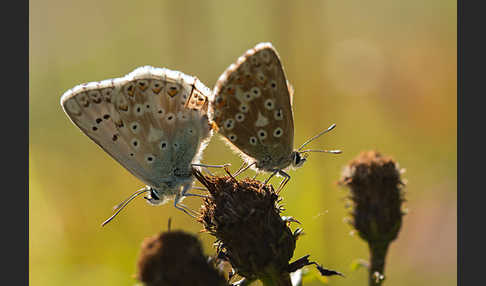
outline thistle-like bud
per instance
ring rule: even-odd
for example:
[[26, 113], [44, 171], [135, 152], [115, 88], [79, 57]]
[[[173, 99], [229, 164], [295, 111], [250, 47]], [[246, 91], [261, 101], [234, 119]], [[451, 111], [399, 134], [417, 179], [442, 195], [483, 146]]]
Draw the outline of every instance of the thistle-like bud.
[[172, 231], [163, 233], [145, 239], [142, 244], [141, 253], [138, 262], [138, 268], [137, 279], [147, 286], [151, 286], [204, 285], [216, 285], [227, 286], [228, 284], [223, 274], [216, 269], [208, 260], [204, 255], [200, 242], [195, 236], [181, 231]]
[[[397, 163], [389, 157], [386, 157], [375, 151], [369, 151], [362, 153], [345, 167], [341, 178], [339, 184], [346, 186], [350, 189], [351, 196], [350, 197], [353, 203], [352, 218], [351, 223], [358, 233], [361, 238], [368, 242], [371, 254], [370, 279], [374, 279], [374, 283], [369, 285], [380, 285], [382, 281], [386, 254], [389, 245], [398, 235], [402, 222], [402, 204], [404, 200], [402, 187], [405, 186], [400, 177], [401, 171]], [[374, 277], [381, 277], [379, 280]], [[378, 276], [374, 273], [378, 271]]]
[[[298, 221], [292, 217], [280, 217], [283, 208], [280, 204], [281, 200], [272, 185], [264, 185], [259, 181], [247, 178], [243, 180], [237, 180], [231, 176], [221, 177], [204, 176], [198, 171], [194, 169], [194, 175], [208, 190], [210, 194], [204, 201], [198, 221], [202, 223], [205, 230], [217, 238], [219, 256], [230, 262], [237, 274], [244, 277], [247, 281], [261, 280], [264, 285], [285, 285], [291, 286], [290, 273], [295, 271], [307, 265], [315, 265], [320, 269], [325, 269], [314, 262], [309, 261], [306, 256], [292, 263], [288, 263], [293, 256], [297, 239], [303, 230], [299, 228], [293, 233], [289, 227], [290, 223]], [[340, 275], [340, 273], [332, 271], [332, 272], [320, 272], [324, 275]]]
[[280, 215], [282, 208], [278, 206], [279, 198], [271, 185], [263, 185], [260, 181], [249, 179], [239, 181], [229, 176], [223, 177], [205, 177], [199, 171], [195, 171], [195, 176], [210, 192], [211, 196], [204, 200], [199, 220], [203, 225], [205, 230], [217, 238], [220, 255], [225, 257], [231, 264], [238, 274], [251, 281], [258, 279], [266, 285], [291, 285], [289, 273], [287, 269], [296, 245], [296, 240], [286, 221], [282, 219]]

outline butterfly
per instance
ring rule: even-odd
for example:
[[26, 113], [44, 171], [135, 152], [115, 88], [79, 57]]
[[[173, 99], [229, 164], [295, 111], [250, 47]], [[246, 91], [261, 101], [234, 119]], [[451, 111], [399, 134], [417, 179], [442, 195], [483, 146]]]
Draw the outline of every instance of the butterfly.
[[130, 172], [147, 185], [114, 208], [119, 211], [102, 224], [104, 225], [110, 221], [133, 199], [141, 194], [148, 193], [145, 198], [151, 205], [161, 205], [173, 198], [175, 207], [189, 214], [188, 209], [180, 203], [185, 196], [196, 195], [188, 192], [193, 186], [192, 166], [211, 167], [221, 167], [223, 166], [199, 164], [202, 153], [212, 135], [213, 129], [209, 118], [208, 107], [211, 90], [196, 78], [177, 71], [149, 66], [142, 66], [123, 77], [78, 85], [64, 93], [61, 98], [61, 104], [66, 114], [77, 127]]
[[285, 178], [277, 189], [280, 190], [291, 178], [284, 170], [289, 167], [301, 167], [306, 160], [309, 152], [322, 152], [340, 154], [341, 150], [302, 150], [307, 144], [333, 129], [335, 124], [308, 140], [296, 150], [293, 149], [294, 131], [293, 111], [292, 109], [293, 89], [287, 79], [279, 55], [271, 43], [260, 43], [237, 59], [237, 61], [229, 66], [216, 82], [210, 107], [215, 123], [219, 128], [218, 132], [223, 135], [232, 148], [244, 158], [245, 162], [234, 176], [253, 166], [258, 171], [272, 172], [271, 176], [264, 182], [267, 183], [276, 173]]

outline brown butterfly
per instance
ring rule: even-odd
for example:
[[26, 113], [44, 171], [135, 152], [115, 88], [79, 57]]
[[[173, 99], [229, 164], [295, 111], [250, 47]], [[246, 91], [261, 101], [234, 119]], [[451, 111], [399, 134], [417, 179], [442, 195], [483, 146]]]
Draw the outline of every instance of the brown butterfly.
[[265, 182], [266, 184], [276, 173], [284, 177], [278, 191], [287, 183], [290, 177], [284, 170], [289, 167], [300, 167], [305, 162], [309, 152], [323, 152], [337, 154], [342, 152], [338, 150], [301, 150], [309, 143], [334, 128], [335, 124], [308, 140], [296, 150], [293, 149], [294, 131], [292, 104], [293, 90], [286, 78], [282, 64], [277, 52], [270, 43], [260, 43], [240, 57], [236, 62], [228, 67], [218, 80], [213, 91], [213, 97], [210, 103], [215, 123], [219, 128], [219, 133], [228, 139], [232, 148], [241, 155], [246, 162], [235, 174], [234, 177], [252, 166], [258, 170], [273, 173]]

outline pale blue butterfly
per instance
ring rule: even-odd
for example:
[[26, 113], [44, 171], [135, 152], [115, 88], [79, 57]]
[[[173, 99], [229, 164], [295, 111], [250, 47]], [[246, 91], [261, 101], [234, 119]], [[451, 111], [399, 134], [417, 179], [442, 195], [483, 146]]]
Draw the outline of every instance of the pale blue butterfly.
[[189, 193], [194, 182], [192, 171], [192, 166], [213, 167], [224, 167], [199, 164], [202, 153], [212, 135], [213, 129], [208, 111], [209, 98], [212, 92], [196, 78], [177, 71], [149, 66], [145, 66], [136, 69], [124, 77], [78, 85], [64, 93], [61, 99], [61, 104], [65, 112], [75, 125], [124, 167], [148, 186], [136, 192], [116, 207], [117, 211], [103, 225], [112, 220], [132, 199], [147, 192], [146, 200], [153, 205], [160, 205], [173, 198], [175, 207], [189, 214], [188, 209], [180, 203], [184, 196], [195, 195]]

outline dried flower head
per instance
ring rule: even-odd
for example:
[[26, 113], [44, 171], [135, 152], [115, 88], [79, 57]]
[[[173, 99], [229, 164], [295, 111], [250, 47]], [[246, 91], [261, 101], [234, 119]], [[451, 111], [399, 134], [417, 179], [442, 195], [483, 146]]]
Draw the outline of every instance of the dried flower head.
[[353, 218], [352, 223], [362, 238], [367, 241], [393, 241], [397, 236], [401, 226], [403, 213], [401, 207], [404, 200], [402, 188], [404, 185], [400, 178], [400, 170], [398, 164], [391, 157], [386, 157], [375, 151], [362, 152], [356, 159], [354, 159], [345, 168], [339, 183], [349, 188], [351, 192], [351, 199], [354, 205], [352, 213]]
[[226, 258], [232, 265], [238, 274], [250, 280], [290, 280], [288, 269], [289, 261], [293, 255], [296, 244], [297, 235], [294, 235], [288, 226], [288, 222], [280, 216], [282, 208], [277, 204], [281, 201], [271, 185], [263, 185], [260, 181], [249, 179], [239, 181], [230, 176], [222, 177], [207, 177], [195, 170], [194, 175], [209, 191], [211, 196], [204, 200], [199, 220], [203, 225], [205, 230], [217, 238], [220, 255]]
[[204, 255], [199, 240], [194, 236], [181, 231], [172, 231], [163, 233], [145, 239], [142, 244], [141, 253], [138, 262], [138, 268], [137, 279], [149, 286], [164, 286], [168, 285], [172, 286], [183, 285], [229, 285], [223, 275], [210, 264]]
[[[362, 153], [345, 167], [341, 178], [339, 184], [346, 186], [350, 189], [351, 194], [350, 198], [353, 202], [352, 219], [352, 225], [357, 230], [360, 237], [369, 243], [370, 254], [369, 281], [371, 285], [381, 285], [384, 279], [384, 269], [387, 251], [390, 243], [397, 238], [402, 222], [402, 218], [404, 214], [402, 210], [402, 204], [404, 200], [403, 188], [404, 184], [400, 177], [401, 171], [397, 163], [389, 157], [386, 157], [375, 151], [368, 151]], [[376, 279], [377, 275], [381, 279]]]

